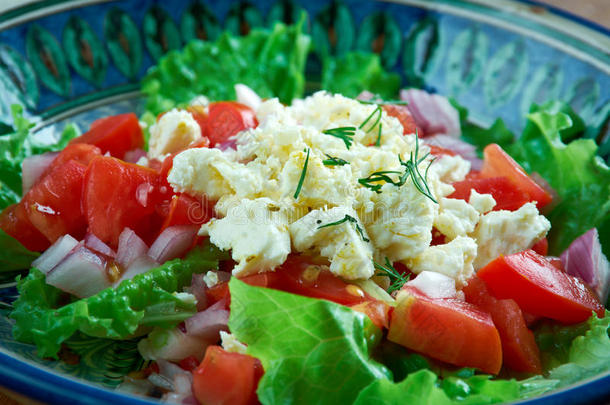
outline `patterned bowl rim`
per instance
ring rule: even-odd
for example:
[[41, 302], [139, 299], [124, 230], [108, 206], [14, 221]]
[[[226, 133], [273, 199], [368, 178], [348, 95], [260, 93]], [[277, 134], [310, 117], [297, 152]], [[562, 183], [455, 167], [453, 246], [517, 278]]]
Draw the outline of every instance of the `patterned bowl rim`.
[[[57, 373], [48, 368], [14, 356], [4, 348], [0, 347], [0, 378], [4, 387], [38, 401], [49, 403], [107, 404], [112, 401], [115, 405], [154, 405], [160, 402], [97, 386], [88, 381]], [[610, 54], [610, 29], [599, 24], [553, 6], [533, 0], [499, 0], [491, 6], [499, 12], [509, 12], [518, 14], [520, 18], [531, 18], [536, 28], [524, 31], [530, 33], [543, 26], [558, 30], [556, 17], [568, 25], [559, 27], [560, 31], [596, 47], [606, 55]], [[536, 405], [541, 404], [570, 404], [587, 400], [598, 400], [610, 395], [610, 371], [545, 395], [517, 402], [521, 404]], [[0, 15], [0, 30], [27, 21], [38, 18], [41, 10], [53, 9], [55, 12], [100, 3], [108, 0], [44, 0], [12, 9]], [[81, 111], [93, 108], [121, 99], [137, 97], [138, 91], [132, 84], [125, 88], [114, 88], [101, 99], [75, 100], [81, 103], [80, 108], [74, 105], [54, 113], [47, 114], [41, 126], [67, 118]], [[433, 8], [423, 0], [381, 0], [409, 5]], [[523, 8], [530, 6], [539, 7], [550, 12], [550, 15], [535, 15]], [[446, 0], [439, 0], [437, 10], [441, 12], [447, 7], [456, 8]], [[469, 3], [490, 6], [483, 0], [465, 0]], [[594, 34], [593, 39], [585, 34]]]

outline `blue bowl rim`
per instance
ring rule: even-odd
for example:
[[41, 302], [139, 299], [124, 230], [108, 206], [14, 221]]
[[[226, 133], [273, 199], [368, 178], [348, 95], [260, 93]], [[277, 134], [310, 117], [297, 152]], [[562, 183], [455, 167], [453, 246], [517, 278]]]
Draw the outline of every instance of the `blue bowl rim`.
[[[2, 386], [33, 399], [43, 402], [53, 403], [96, 404], [106, 404], [112, 401], [115, 405], [156, 405], [158, 401], [135, 396], [128, 393], [113, 390], [95, 385], [90, 382], [64, 374], [57, 373], [50, 369], [13, 356], [5, 349], [0, 347], [0, 375], [2, 379]], [[522, 405], [565, 404], [572, 404], [585, 396], [588, 400], [597, 401], [610, 398], [610, 393], [607, 389], [610, 385], [610, 372], [606, 373], [547, 394], [542, 396], [515, 402]], [[610, 37], [610, 29], [573, 13], [536, 0], [511, 0], [515, 2], [539, 7], [559, 16]], [[7, 10], [0, 15], [0, 23], [29, 12], [64, 3], [71, 4], [75, 7], [79, 7], [78, 0], [44, 0]], [[100, 1], [92, 0], [83, 5], [95, 4]]]

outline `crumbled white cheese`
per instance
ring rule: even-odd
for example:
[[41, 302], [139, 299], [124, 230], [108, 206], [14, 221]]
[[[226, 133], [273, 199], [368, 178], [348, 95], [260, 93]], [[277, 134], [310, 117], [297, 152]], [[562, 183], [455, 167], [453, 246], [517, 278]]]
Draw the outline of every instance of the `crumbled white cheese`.
[[240, 203], [229, 210], [224, 218], [211, 220], [202, 226], [200, 233], [209, 235], [211, 243], [224, 250], [231, 250], [232, 257], [237, 263], [233, 270], [233, 275], [241, 276], [273, 270], [284, 262], [290, 252], [290, 237], [285, 213], [271, 200], [267, 198], [261, 198], [254, 200], [243, 199]]
[[475, 208], [480, 214], [485, 214], [491, 211], [496, 206], [496, 202], [492, 195], [488, 194], [479, 194], [475, 189], [471, 189], [469, 200], [469, 204]]
[[473, 263], [477, 253], [477, 245], [472, 238], [462, 236], [458, 236], [450, 242], [442, 245], [430, 246], [414, 259], [406, 261], [405, 264], [415, 273], [420, 273], [424, 271], [429, 271], [441, 273], [455, 280], [458, 287], [465, 285], [474, 272]]
[[166, 155], [180, 151], [186, 148], [191, 144], [201, 138], [201, 131], [198, 124], [189, 112], [182, 110], [173, 109], [164, 114], [150, 129], [149, 150], [149, 157], [160, 159]]
[[476, 225], [479, 219], [479, 215], [478, 211], [464, 200], [457, 199], [441, 198], [439, 201], [439, 212], [434, 221], [434, 226], [442, 233], [451, 239], [461, 236], [465, 236], [474, 231]]
[[216, 271], [208, 271], [203, 277], [204, 282], [208, 288], [212, 288], [213, 287], [219, 283], [219, 280], [218, 275]]
[[550, 222], [543, 216], [539, 214], [534, 203], [526, 203], [518, 211], [492, 211], [481, 218], [472, 236], [477, 241], [478, 251], [474, 266], [478, 270], [500, 255], [506, 255], [516, 253], [529, 248], [536, 242], [545, 237], [551, 226]]
[[232, 334], [224, 331], [220, 331], [221, 344], [224, 350], [231, 353], [247, 354], [247, 346], [241, 342]]

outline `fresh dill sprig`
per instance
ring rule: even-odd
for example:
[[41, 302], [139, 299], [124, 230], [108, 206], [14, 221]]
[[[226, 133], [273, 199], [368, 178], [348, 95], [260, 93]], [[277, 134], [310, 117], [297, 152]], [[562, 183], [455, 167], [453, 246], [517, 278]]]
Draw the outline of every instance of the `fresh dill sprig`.
[[346, 214], [343, 219], [334, 222], [319, 226], [317, 229], [320, 229], [328, 227], [335, 226], [342, 224], [346, 222], [349, 222], [354, 224], [356, 230], [364, 242], [370, 242], [370, 240], [364, 236], [364, 231], [360, 226], [357, 219], [351, 216]]
[[336, 157], [331, 156], [327, 154], [326, 153], [327, 159], [323, 160], [323, 164], [327, 166], [341, 166], [349, 164], [349, 162], [343, 159]]
[[353, 142], [353, 137], [356, 131], [356, 127], [347, 126], [349, 127], [340, 127], [323, 130], [322, 133], [341, 139], [344, 142], [347, 149], [351, 149], [350, 148]]
[[378, 134], [375, 144], [375, 146], [379, 147], [381, 144], [382, 127], [382, 123], [379, 123]]
[[404, 100], [393, 99], [385, 100], [381, 99], [379, 96], [375, 96], [370, 100], [356, 100], [358, 101], [362, 104], [373, 105], [408, 105], [408, 102]]
[[385, 265], [380, 264], [374, 261], [373, 260], [374, 267], [380, 271], [374, 275], [381, 276], [387, 276], [390, 280], [390, 285], [387, 290], [390, 294], [401, 289], [404, 284], [410, 279], [410, 276], [406, 276], [398, 272], [392, 265], [388, 258], [386, 256], [385, 261]]
[[[381, 193], [382, 182], [388, 183], [398, 187], [400, 187], [406, 183], [408, 179], [411, 179], [416, 189], [425, 196], [435, 203], [438, 203], [432, 194], [427, 181], [427, 177], [429, 169], [434, 160], [430, 161], [423, 176], [419, 170], [418, 165], [422, 163], [429, 155], [429, 153], [420, 158], [419, 155], [419, 145], [416, 133], [416, 141], [415, 152], [411, 152], [409, 160], [403, 161], [399, 154], [399, 163], [404, 167], [404, 172], [394, 171], [381, 171], [375, 172], [365, 178], [358, 179], [359, 183], [377, 193]], [[390, 174], [398, 174], [399, 178], [395, 180], [388, 176]]]
[[365, 132], [367, 133], [374, 129], [376, 125], [381, 122], [380, 121], [382, 116], [382, 110], [381, 106], [377, 105], [377, 106], [369, 116], [362, 122], [358, 128], [364, 130], [365, 125], [375, 117], [375, 121], [371, 124]]
[[298, 197], [301, 191], [305, 178], [308, 165], [308, 162], [310, 154], [310, 150], [308, 147], [306, 157], [302, 171], [300, 177], [294, 196], [295, 201]]

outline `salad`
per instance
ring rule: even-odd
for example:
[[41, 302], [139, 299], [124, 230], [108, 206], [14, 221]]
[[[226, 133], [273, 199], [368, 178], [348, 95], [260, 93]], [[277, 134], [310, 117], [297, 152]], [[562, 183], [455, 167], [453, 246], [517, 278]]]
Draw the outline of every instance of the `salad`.
[[532, 107], [526, 127], [517, 141], [500, 120], [487, 130], [467, 124], [467, 110], [443, 96], [401, 86], [400, 77], [383, 69], [376, 54], [357, 52], [323, 60], [320, 90], [305, 96], [305, 68], [310, 42], [301, 25], [280, 25], [237, 38], [226, 33], [214, 42], [191, 41], [182, 51], [171, 51], [142, 81], [147, 111], [141, 118], [132, 113], [100, 118], [83, 134], [68, 126], [56, 144], [40, 144], [18, 106], [14, 108], [15, 127], [3, 138], [1, 239], [5, 269], [32, 268], [18, 282], [19, 295], [12, 312], [15, 339], [36, 345], [39, 357], [64, 359], [69, 354], [66, 344], [78, 334], [117, 340], [137, 339], [144, 366], [130, 372], [119, 389], [176, 403], [199, 404], [304, 403], [496, 403], [534, 397], [610, 370], [610, 315], [606, 309], [610, 284], [608, 222], [610, 215], [610, 170], [597, 155], [593, 140], [562, 141], [582, 130], [582, 121], [560, 101]]

